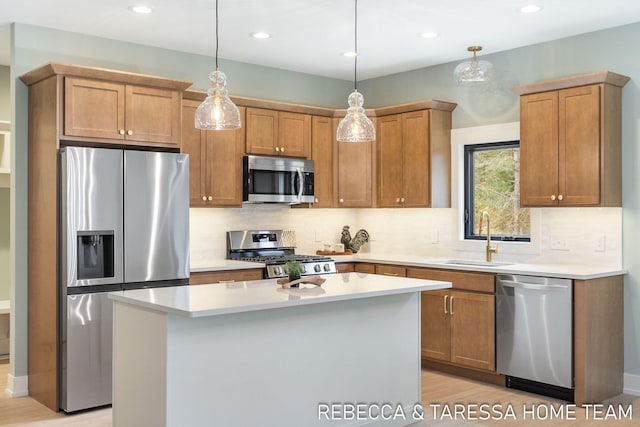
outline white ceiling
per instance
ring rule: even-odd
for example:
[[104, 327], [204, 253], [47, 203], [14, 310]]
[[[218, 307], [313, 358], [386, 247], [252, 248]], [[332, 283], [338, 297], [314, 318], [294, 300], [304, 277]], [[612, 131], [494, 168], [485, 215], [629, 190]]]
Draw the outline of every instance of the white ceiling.
[[[475, 44], [483, 46], [483, 53], [492, 53], [532, 44], [640, 21], [640, 0], [359, 0], [359, 35], [358, 80], [469, 58], [466, 47]], [[343, 57], [339, 54], [353, 49], [354, 0], [219, 0], [220, 36], [220, 57], [245, 62], [348, 80], [353, 79], [353, 59]], [[9, 24], [13, 21], [210, 56], [214, 55], [214, 0], [0, 0], [0, 64], [10, 65]], [[132, 4], [146, 4], [155, 10], [149, 15], [134, 14], [127, 9]], [[531, 3], [543, 6], [542, 11], [531, 15], [522, 14], [519, 7]], [[269, 40], [257, 40], [248, 36], [254, 31], [265, 31], [274, 35]], [[423, 39], [417, 35], [426, 31], [436, 31], [440, 36], [434, 39]]]

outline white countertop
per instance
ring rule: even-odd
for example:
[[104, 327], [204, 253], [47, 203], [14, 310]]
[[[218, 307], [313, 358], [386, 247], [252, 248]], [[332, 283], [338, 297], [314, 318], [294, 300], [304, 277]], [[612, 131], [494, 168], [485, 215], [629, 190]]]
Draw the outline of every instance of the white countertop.
[[282, 289], [273, 279], [243, 282], [144, 289], [110, 293], [110, 299], [168, 313], [172, 313], [190, 317], [202, 317], [280, 308], [295, 306], [417, 292], [451, 287], [451, 283], [447, 282], [393, 277], [360, 273], [324, 275], [327, 280], [320, 287], [304, 284], [299, 288]]
[[[517, 263], [501, 266], [446, 264], [442, 261], [455, 258], [438, 258], [403, 255], [375, 254], [360, 254], [345, 256], [331, 256], [337, 263], [348, 262], [364, 262], [444, 269], [454, 270], [543, 276], [581, 280], [586, 280], [612, 276], [623, 275], [627, 273], [626, 269], [605, 267], [578, 263], [572, 264], [535, 264]], [[196, 272], [253, 268], [264, 268], [264, 264], [251, 262], [224, 260], [215, 261], [191, 266], [191, 272]], [[481, 259], [469, 261], [482, 261]]]

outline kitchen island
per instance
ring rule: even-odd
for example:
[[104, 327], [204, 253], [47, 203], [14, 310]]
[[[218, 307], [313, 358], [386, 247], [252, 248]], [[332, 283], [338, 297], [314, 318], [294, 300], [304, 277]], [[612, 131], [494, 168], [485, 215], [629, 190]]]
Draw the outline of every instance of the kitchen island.
[[[347, 273], [322, 276], [328, 280], [321, 286], [304, 285], [300, 288], [282, 289], [272, 280], [136, 290], [110, 294], [114, 304], [114, 350], [113, 418], [115, 426], [276, 425], [280, 426], [323, 425], [405, 425], [416, 421], [416, 404], [420, 404], [420, 292], [452, 287], [447, 282]], [[364, 413], [351, 412], [351, 407], [364, 408]]]

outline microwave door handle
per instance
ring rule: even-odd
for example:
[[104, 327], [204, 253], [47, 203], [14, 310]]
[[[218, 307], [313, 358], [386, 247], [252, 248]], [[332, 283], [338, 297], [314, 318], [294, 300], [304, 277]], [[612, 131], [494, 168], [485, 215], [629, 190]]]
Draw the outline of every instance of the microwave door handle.
[[301, 200], [304, 188], [305, 182], [304, 174], [302, 172], [300, 168], [297, 168], [297, 172], [299, 180], [298, 200], [300, 201]]

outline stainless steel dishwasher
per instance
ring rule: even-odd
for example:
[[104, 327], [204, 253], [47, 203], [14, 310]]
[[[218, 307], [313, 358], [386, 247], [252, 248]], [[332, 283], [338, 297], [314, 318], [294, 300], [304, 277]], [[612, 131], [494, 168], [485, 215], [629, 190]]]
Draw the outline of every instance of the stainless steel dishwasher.
[[572, 280], [518, 275], [498, 275], [496, 290], [496, 363], [498, 372], [507, 376], [507, 386], [550, 396], [573, 402], [573, 355], [572, 322]]

